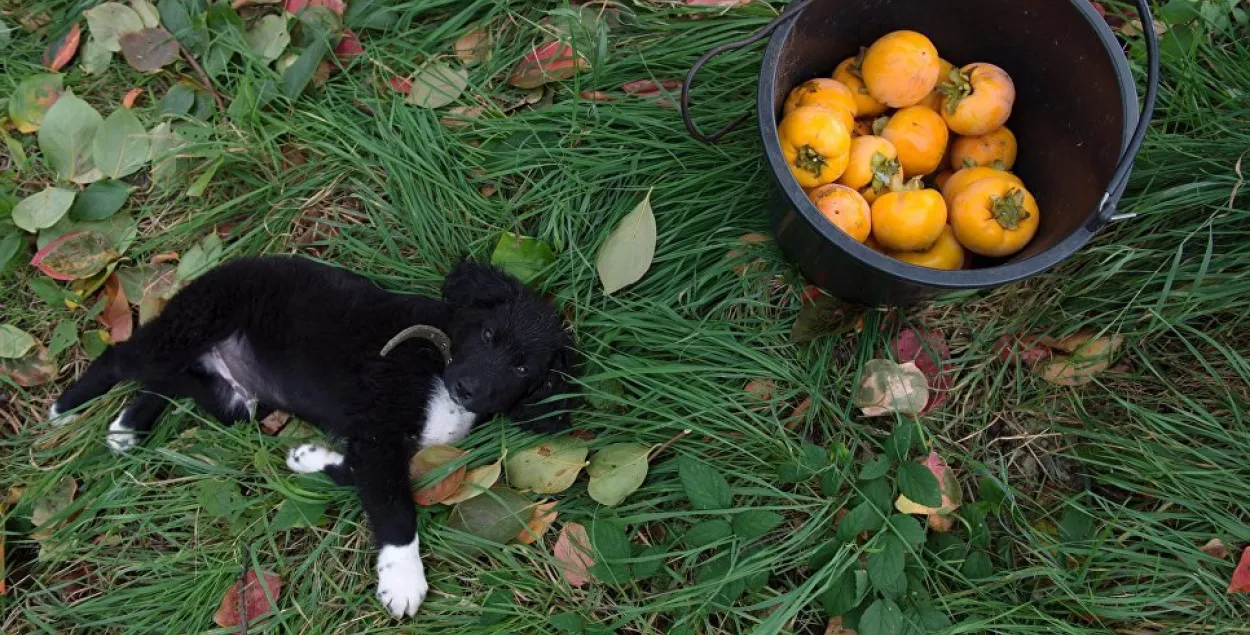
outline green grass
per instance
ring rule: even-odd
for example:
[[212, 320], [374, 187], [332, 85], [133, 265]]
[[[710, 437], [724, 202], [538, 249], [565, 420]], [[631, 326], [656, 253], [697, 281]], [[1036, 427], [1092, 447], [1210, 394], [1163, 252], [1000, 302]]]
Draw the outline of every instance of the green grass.
[[[775, 11], [759, 2], [696, 22], [672, 4], [631, 4], [592, 60], [593, 70], [555, 87], [554, 104], [506, 114], [494, 108], [463, 129], [440, 126], [437, 112], [414, 108], [375, 86], [389, 68], [408, 73], [422, 56], [444, 53], [467, 26], [488, 16], [508, 26], [492, 60], [471, 73], [469, 98], [514, 94], [501, 78], [531, 43], [544, 10], [520, 2], [401, 3], [393, 30], [361, 34], [369, 56], [298, 101], [238, 112], [204, 144], [224, 150], [226, 160], [203, 199], [155, 193], [134, 197], [127, 209], [143, 222], [131, 259], [187, 248], [214, 227], [229, 226], [228, 255], [304, 251], [293, 239], [300, 213], [322, 214], [339, 231], [314, 245], [323, 259], [361, 271], [389, 289], [432, 294], [455, 257], [487, 257], [502, 230], [546, 239], [559, 255], [544, 286], [572, 317], [584, 363], [583, 386], [600, 404], [578, 410], [576, 424], [595, 433], [594, 447], [624, 441], [658, 444], [691, 429], [653, 463], [644, 486], [617, 508], [601, 508], [586, 495], [584, 479], [560, 497], [558, 522], [611, 523], [626, 530], [638, 554], [630, 564], [657, 571], [644, 580], [570, 588], [553, 565], [554, 530], [531, 546], [492, 547], [477, 557], [464, 556], [465, 535], [443, 526], [445, 508], [421, 508], [422, 543], [432, 591], [417, 620], [397, 625], [403, 633], [554, 633], [549, 616], [571, 611], [606, 633], [821, 633], [828, 619], [816, 598], [862, 554], [854, 545], [813, 569], [809, 559], [830, 540], [840, 511], [862, 494], [848, 485], [832, 496], [813, 481], [780, 484], [775, 467], [798, 456], [803, 441], [854, 452], [848, 475], [879, 449], [893, 423], [860, 417], [849, 399], [862, 362], [881, 355], [900, 323], [943, 330], [951, 342], [959, 378], [947, 404], [920, 420], [921, 434], [956, 470], [968, 501], [983, 499], [981, 482], [995, 482], [1008, 493], [982, 534], [966, 515], [953, 532], [957, 550], [934, 537], [910, 559], [914, 584], [953, 624], [946, 633], [1249, 633], [1250, 596], [1225, 594], [1234, 562], [1198, 550], [1213, 537], [1237, 551], [1250, 543], [1250, 329], [1250, 217], [1242, 159], [1250, 150], [1250, 52], [1246, 41], [1218, 34], [1166, 59], [1159, 111], [1121, 208], [1139, 216], [1116, 225], [1056, 270], [1017, 285], [891, 313], [847, 310], [847, 325], [864, 316], [864, 330], [796, 346], [787, 337], [800, 305], [797, 273], [770, 244], [752, 247], [736, 260], [726, 257], [743, 233], [768, 231], [766, 168], [749, 124], [715, 147], [690, 141], [675, 111], [622, 93], [614, 103], [581, 101], [579, 90], [617, 91], [626, 80], [679, 78], [701, 52], [759, 28]], [[294, 424], [275, 438], [250, 425], [220, 426], [186, 406], [171, 410], [152, 441], [119, 460], [100, 441], [124, 394], [103, 400], [74, 425], [56, 431], [42, 420], [50, 401], [88, 362], [77, 347], [62, 356], [58, 382], [26, 392], [11, 388], [0, 445], [0, 488], [26, 488], [5, 519], [10, 594], [1, 600], [3, 633], [208, 632], [219, 599], [244, 566], [276, 571], [284, 581], [279, 614], [251, 626], [250, 632], [393, 632], [397, 628], [374, 598], [370, 538], [354, 494], [319, 477], [290, 475], [281, 458], [307, 429]], [[1080, 328], [1106, 329], [1126, 337], [1124, 364], [1083, 388], [1058, 388], [995, 359], [992, 342], [1007, 333], [1064, 334]], [[644, 280], [613, 297], [601, 294], [594, 269], [594, 253], [607, 231], [650, 190], [660, 232], [654, 266]], [[712, 63], [697, 103], [707, 128], [753, 106], [757, 50]], [[703, 552], [673, 543], [692, 523], [749, 509], [780, 511], [787, 524], [754, 544], [727, 543]], [[93, 329], [83, 312], [44, 303], [29, 288], [37, 273], [23, 264], [0, 287], [4, 318], [46, 342], [55, 323], [68, 319]], [[138, 107], [149, 122], [170, 76], [141, 77], [117, 61], [101, 79], [70, 72], [66, 83], [106, 113], [135, 84], [153, 88]], [[692, 511], [676, 474], [679, 456], [697, 457], [727, 476], [734, 506], [721, 514]], [[29, 535], [30, 503], [68, 474], [80, 483], [74, 518], [41, 548]], [[461, 443], [478, 465], [533, 439], [506, 424], [492, 422]], [[18, 33], [3, 61], [2, 93], [37, 68], [42, 40]], [[287, 500], [329, 505], [324, 520], [314, 528], [274, 529], [275, 511]], [[229, 99], [244, 100], [272, 71], [238, 60], [217, 83]], [[203, 492], [231, 488], [243, 502], [224, 518], [202, 504]], [[989, 554], [992, 573], [969, 580], [962, 545], [969, 541]], [[40, 2], [21, 11], [47, 11], [56, 25], [93, 3]], [[726, 605], [717, 593], [763, 571], [769, 580]], [[775, 381], [773, 398], [762, 403], [742, 390], [756, 377]], [[814, 404], [795, 431], [781, 427], [793, 406], [809, 395]], [[32, 192], [50, 179], [37, 168], [20, 180]], [[283, 149], [304, 153], [304, 165], [286, 166]], [[763, 263], [739, 277], [732, 267], [754, 257]], [[203, 165], [187, 160], [183, 187]]]

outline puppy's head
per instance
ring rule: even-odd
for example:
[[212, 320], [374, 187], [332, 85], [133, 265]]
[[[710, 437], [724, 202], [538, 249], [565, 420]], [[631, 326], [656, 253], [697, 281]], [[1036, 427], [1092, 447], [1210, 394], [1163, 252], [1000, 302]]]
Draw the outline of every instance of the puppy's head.
[[518, 280], [493, 267], [463, 260], [448, 275], [443, 288], [443, 296], [455, 309], [449, 334], [452, 341], [452, 362], [444, 371], [444, 381], [453, 398], [469, 411], [479, 414], [502, 414], [537, 431], [553, 431], [569, 425], [570, 398], [548, 400], [552, 396], [568, 394], [572, 391], [567, 379], [573, 365], [572, 343], [556, 310]]

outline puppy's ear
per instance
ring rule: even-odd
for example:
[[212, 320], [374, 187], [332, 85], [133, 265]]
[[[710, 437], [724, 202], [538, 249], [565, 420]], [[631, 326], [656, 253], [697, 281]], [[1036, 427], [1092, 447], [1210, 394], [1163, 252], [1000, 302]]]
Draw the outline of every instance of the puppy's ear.
[[[509, 419], [535, 432], [546, 433], [559, 431], [571, 426], [571, 416], [570, 411], [579, 399], [572, 395], [574, 389], [568, 379], [573, 370], [574, 356], [571, 348], [565, 346], [556, 356], [546, 377], [506, 414]], [[563, 399], [549, 399], [558, 395], [564, 395]]]
[[498, 269], [489, 265], [480, 264], [467, 259], [459, 262], [448, 275], [443, 285], [443, 295], [446, 300], [456, 306], [470, 308], [489, 308], [516, 299], [524, 288], [518, 280]]

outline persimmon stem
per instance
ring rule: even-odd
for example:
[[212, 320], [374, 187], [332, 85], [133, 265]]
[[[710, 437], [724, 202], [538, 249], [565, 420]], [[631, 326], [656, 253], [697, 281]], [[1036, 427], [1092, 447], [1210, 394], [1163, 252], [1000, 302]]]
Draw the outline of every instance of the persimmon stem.
[[992, 216], [996, 222], [1006, 230], [1016, 230], [1022, 221], [1028, 219], [1031, 215], [1024, 207], [1024, 191], [1018, 188], [1012, 188], [1003, 196], [992, 196], [990, 200]]
[[794, 161], [794, 165], [799, 168], [810, 173], [815, 177], [819, 176], [827, 162], [826, 157], [807, 144], [799, 147]]

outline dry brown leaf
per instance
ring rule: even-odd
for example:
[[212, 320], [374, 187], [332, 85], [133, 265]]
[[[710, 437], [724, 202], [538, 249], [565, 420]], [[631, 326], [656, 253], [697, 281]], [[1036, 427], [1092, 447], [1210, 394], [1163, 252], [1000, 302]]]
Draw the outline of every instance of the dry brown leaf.
[[[223, 597], [219, 608], [213, 617], [213, 622], [222, 627], [231, 627], [240, 626], [244, 619], [250, 624], [260, 617], [274, 610], [274, 606], [266, 595], [266, 589], [276, 603], [282, 587], [282, 582], [276, 574], [267, 571], [263, 573], [263, 581], [250, 569], [244, 577], [243, 590], [240, 594], [238, 581], [231, 585]], [[243, 611], [239, 611], [242, 605]]]
[[290, 415], [286, 412], [274, 410], [261, 421], [261, 426], [264, 433], [270, 436], [277, 435], [286, 426], [290, 419]]
[[1217, 538], [1213, 538], [1201, 547], [1200, 548], [1201, 551], [1206, 554], [1219, 559], [1223, 559], [1227, 558], [1228, 554], [1227, 548], [1221, 540]]
[[489, 61], [491, 57], [491, 51], [493, 43], [489, 26], [481, 26], [467, 32], [455, 41], [454, 46], [455, 55], [464, 65], [471, 65], [481, 61]]
[[548, 530], [559, 515], [553, 510], [557, 503], [556, 501], [542, 502], [531, 508], [531, 515], [524, 530], [520, 532], [516, 539], [520, 544], [532, 544]]

